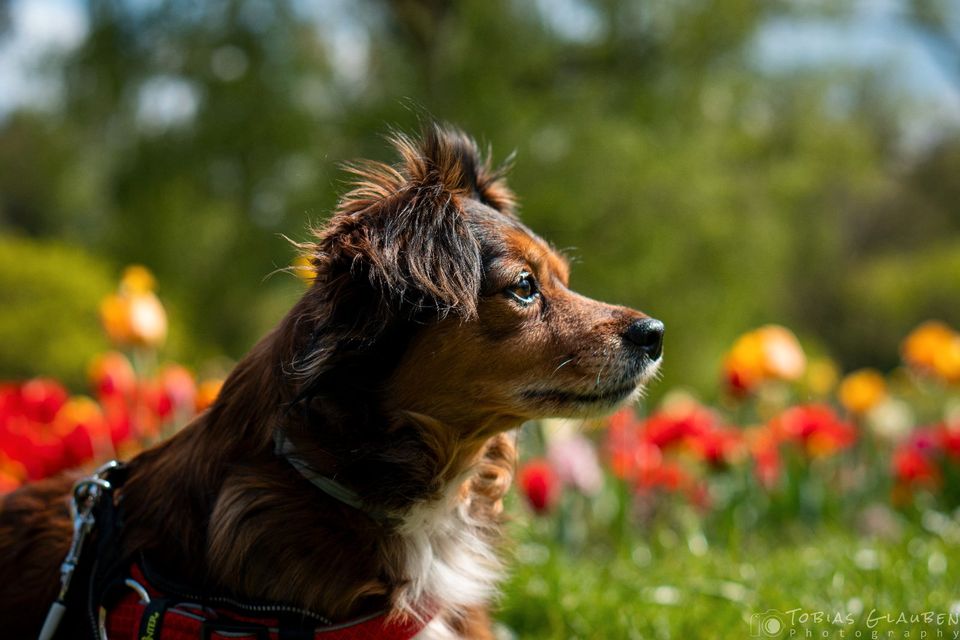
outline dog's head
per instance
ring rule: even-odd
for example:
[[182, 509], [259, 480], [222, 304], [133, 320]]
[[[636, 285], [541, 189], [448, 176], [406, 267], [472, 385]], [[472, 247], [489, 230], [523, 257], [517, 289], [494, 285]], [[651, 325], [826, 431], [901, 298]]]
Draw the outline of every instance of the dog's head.
[[352, 168], [359, 178], [311, 248], [317, 279], [305, 299], [316, 311], [309, 338], [301, 340], [297, 366], [316, 386], [321, 377], [327, 389], [345, 385], [382, 389], [380, 410], [417, 413], [450, 424], [493, 430], [535, 417], [592, 415], [603, 413], [632, 398], [657, 369], [661, 359], [663, 324], [637, 311], [596, 301], [575, 293], [568, 286], [568, 266], [564, 258], [516, 218], [513, 199], [500, 170], [493, 170], [472, 140], [458, 132], [433, 125], [418, 142], [399, 134], [392, 139], [403, 160], [397, 167], [372, 162]]

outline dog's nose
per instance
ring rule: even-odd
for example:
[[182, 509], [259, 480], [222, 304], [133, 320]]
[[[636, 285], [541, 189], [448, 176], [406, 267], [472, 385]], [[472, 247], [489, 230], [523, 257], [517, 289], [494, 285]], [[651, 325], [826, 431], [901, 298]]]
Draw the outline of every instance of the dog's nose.
[[633, 322], [628, 327], [624, 335], [625, 339], [639, 347], [647, 357], [653, 360], [658, 359], [662, 353], [664, 325], [661, 321], [651, 318], [644, 318]]

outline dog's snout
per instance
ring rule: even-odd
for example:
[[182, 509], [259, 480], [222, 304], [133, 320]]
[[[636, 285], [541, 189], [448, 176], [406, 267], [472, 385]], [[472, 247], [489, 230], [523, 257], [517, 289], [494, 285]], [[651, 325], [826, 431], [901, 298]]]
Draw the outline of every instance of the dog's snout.
[[664, 325], [661, 321], [651, 318], [644, 318], [631, 323], [624, 334], [626, 340], [640, 348], [643, 353], [652, 360], [658, 359], [662, 355]]

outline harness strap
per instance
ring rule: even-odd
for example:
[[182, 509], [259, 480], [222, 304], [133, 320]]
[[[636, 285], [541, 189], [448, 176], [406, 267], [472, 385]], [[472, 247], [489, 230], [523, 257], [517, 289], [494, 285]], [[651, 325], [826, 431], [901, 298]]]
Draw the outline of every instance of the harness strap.
[[[426, 623], [410, 618], [394, 618], [383, 612], [348, 622], [316, 629], [303, 620], [299, 626], [285, 625], [280, 619], [273, 617], [257, 617], [218, 607], [211, 607], [208, 603], [184, 601], [165, 597], [148, 584], [139, 566], [135, 564], [130, 569], [131, 580], [127, 583], [130, 587], [106, 613], [105, 628], [109, 640], [236, 640], [240, 639], [261, 640], [409, 640], [422, 630]], [[150, 599], [144, 601], [144, 592]]]
[[[42, 639], [73, 640], [82, 636], [102, 640], [234, 640], [248, 638], [259, 640], [410, 640], [423, 629], [436, 612], [428, 610], [418, 617], [391, 616], [387, 611], [334, 625], [314, 614], [282, 605], [240, 603], [213, 596], [181, 596], [178, 589], [165, 586], [161, 575], [149, 579], [138, 561], [121, 556], [120, 534], [123, 528], [122, 500], [115, 504], [113, 491], [125, 482], [128, 470], [121, 465], [110, 463], [79, 483], [94, 484], [103, 491], [75, 511], [77, 534], [63, 569], [63, 589], [49, 616]], [[294, 464], [292, 449], [285, 448], [291, 462], [306, 477], [307, 466]], [[69, 588], [75, 572], [78, 584], [85, 585], [85, 589]], [[92, 535], [90, 548], [82, 554], [87, 533]], [[377, 518], [377, 513], [364, 509], [372, 517]], [[327, 477], [334, 485], [350, 491]]]

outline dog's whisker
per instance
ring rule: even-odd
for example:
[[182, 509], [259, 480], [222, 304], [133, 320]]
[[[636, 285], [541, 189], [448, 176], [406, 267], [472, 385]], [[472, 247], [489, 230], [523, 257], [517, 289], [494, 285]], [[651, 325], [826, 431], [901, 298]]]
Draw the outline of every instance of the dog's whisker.
[[601, 377], [603, 373], [611, 362], [611, 359], [607, 357], [609, 352], [605, 348], [600, 355], [605, 358], [601, 367], [597, 374], [596, 379], [596, 387], [601, 387]]
[[570, 357], [555, 368], [551, 374], [552, 375], [556, 374], [561, 368], [574, 361], [576, 357]]

